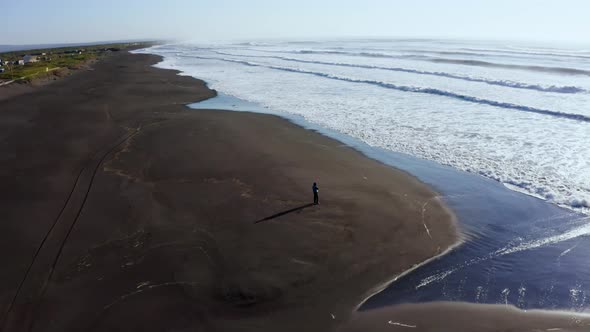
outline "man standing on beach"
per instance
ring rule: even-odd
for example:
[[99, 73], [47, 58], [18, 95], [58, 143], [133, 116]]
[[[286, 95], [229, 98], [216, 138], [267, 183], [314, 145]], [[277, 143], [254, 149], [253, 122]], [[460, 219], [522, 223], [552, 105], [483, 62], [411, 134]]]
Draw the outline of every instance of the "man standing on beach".
[[319, 197], [318, 195], [319, 189], [316, 183], [314, 182], [312, 187], [314, 198], [314, 205], [318, 205], [319, 203]]

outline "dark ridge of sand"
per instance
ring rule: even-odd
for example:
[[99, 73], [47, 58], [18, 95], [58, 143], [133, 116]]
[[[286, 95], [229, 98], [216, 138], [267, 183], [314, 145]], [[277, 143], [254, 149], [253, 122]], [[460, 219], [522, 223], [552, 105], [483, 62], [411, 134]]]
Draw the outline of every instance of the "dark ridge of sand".
[[389, 331], [434, 332], [454, 332], [459, 331], [492, 332], [500, 331], [529, 332], [553, 331], [558, 332], [585, 332], [590, 331], [590, 316], [572, 312], [559, 312], [536, 310], [522, 311], [513, 306], [501, 305], [478, 304], [455, 302], [434, 302], [423, 304], [407, 304], [359, 313], [355, 313], [350, 321], [340, 331], [345, 332], [359, 332], [372, 331], [376, 332]]
[[[160, 57], [122, 53], [95, 64], [94, 70], [82, 72], [31, 92], [0, 101], [0, 155], [2, 159], [0, 197], [3, 219], [0, 225], [0, 310], [5, 331], [102, 331], [106, 330], [141, 331], [329, 331], [339, 328], [374, 287], [453, 245], [459, 239], [452, 214], [435, 198], [435, 193], [412, 177], [370, 159], [335, 141], [274, 116], [220, 111], [189, 110], [183, 105], [215, 95], [203, 82], [151, 67]], [[312, 181], [319, 183], [321, 206], [310, 206]]]

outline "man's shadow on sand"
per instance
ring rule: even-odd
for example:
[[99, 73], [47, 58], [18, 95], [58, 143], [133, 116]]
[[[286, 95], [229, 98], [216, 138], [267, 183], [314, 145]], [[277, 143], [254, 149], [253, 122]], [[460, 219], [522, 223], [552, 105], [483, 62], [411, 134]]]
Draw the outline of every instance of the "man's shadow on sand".
[[258, 223], [274, 219], [281, 216], [291, 213], [295, 212], [299, 212], [306, 208], [310, 207], [315, 205], [313, 203], [309, 203], [301, 206], [284, 211], [267, 217], [254, 222], [255, 224]]

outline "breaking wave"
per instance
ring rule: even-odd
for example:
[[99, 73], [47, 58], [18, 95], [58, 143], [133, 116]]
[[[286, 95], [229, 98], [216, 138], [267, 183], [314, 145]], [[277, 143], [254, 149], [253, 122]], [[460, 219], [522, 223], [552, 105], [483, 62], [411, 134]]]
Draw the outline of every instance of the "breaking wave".
[[576, 68], [527, 65], [499, 63], [477, 60], [462, 59], [442, 58], [423, 55], [397, 55], [384, 53], [370, 52], [355, 52], [343, 51], [321, 50], [306, 50], [284, 51], [256, 50], [262, 52], [298, 54], [314, 54], [337, 55], [380, 58], [406, 59], [426, 61], [437, 63], [442, 63], [460, 65], [496, 68], [531, 71], [536, 72], [541, 72], [559, 74], [590, 76], [590, 71]]
[[586, 55], [576, 54], [556, 53], [546, 52], [532, 51], [498, 50], [489, 49], [467, 48], [463, 48], [461, 49], [470, 52], [478, 52], [493, 53], [501, 55], [504, 54], [511, 54], [523, 56], [530, 56], [549, 57], [553, 57], [582, 59], [586, 59], [590, 60], [590, 56]]
[[584, 115], [567, 113], [543, 109], [480, 98], [456, 93], [433, 88], [428, 88], [397, 85], [385, 82], [360, 79], [338, 76], [326, 73], [305, 70], [294, 68], [266, 65], [247, 61], [223, 58], [195, 56], [190, 57], [208, 60], [214, 60], [235, 63], [253, 67], [259, 67], [288, 72], [315, 76], [335, 80], [361, 84], [366, 84], [399, 91], [428, 94], [452, 98], [467, 102], [492, 106], [501, 108], [533, 113], [567, 119], [585, 122], [590, 122], [590, 117]]
[[239, 57], [268, 58], [276, 59], [286, 61], [310, 64], [347, 67], [369, 69], [374, 69], [409, 73], [421, 75], [426, 75], [442, 77], [472, 82], [484, 83], [490, 85], [500, 86], [512, 88], [534, 90], [544, 92], [561, 93], [570, 94], [586, 92], [584, 89], [574, 86], [543, 86], [536, 84], [529, 84], [505, 80], [493, 80], [459, 75], [443, 72], [436, 72], [411, 69], [398, 67], [388, 67], [368, 65], [329, 62], [305, 60], [298, 59], [279, 56], [245, 55], [227, 53], [223, 52], [215, 51], [216, 54]]

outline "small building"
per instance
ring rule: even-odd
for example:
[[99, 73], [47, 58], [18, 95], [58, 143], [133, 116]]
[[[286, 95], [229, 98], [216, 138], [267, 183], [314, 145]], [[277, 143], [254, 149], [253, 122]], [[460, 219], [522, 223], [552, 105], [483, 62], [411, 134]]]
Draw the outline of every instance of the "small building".
[[37, 62], [39, 61], [37, 57], [38, 56], [30, 55], [25, 55], [23, 58], [24, 63], [32, 63]]
[[24, 65], [25, 63], [25, 61], [21, 59], [21, 60], [14, 61], [16, 62], [13, 64], [18, 65]]

